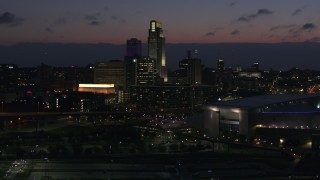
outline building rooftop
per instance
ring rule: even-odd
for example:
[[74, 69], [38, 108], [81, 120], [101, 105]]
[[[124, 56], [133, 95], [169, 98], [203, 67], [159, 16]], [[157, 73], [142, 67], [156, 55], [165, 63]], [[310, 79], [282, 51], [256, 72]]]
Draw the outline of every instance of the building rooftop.
[[283, 102], [287, 102], [297, 100], [306, 99], [316, 97], [320, 97], [320, 95], [318, 94], [275, 94], [271, 95], [267, 95], [257, 96], [245, 98], [238, 99], [230, 101], [223, 101], [215, 103], [211, 106], [229, 107], [240, 108], [250, 109], [251, 108], [261, 107], [273, 104], [275, 104]]

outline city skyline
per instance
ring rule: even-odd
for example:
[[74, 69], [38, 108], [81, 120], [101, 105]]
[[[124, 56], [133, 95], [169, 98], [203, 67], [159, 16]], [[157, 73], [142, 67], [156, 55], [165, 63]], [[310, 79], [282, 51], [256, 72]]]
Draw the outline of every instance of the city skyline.
[[26, 2], [5, 0], [0, 2], [0, 33], [5, 35], [1, 40], [1, 45], [9, 45], [27, 42], [36, 42], [49, 43], [53, 42], [70, 43], [100, 43], [125, 44], [126, 40], [134, 37], [141, 39], [143, 43], [147, 43], [147, 36], [148, 22], [152, 19], [160, 20], [165, 24], [164, 35], [169, 43], [269, 43], [292, 42], [319, 42], [320, 36], [319, 28], [320, 19], [317, 12], [320, 6], [320, 2], [313, 0], [295, 1], [255, 1], [251, 0], [239, 1], [197, 1], [193, 0], [183, 1], [160, 1], [162, 2], [140, 0], [136, 1], [96, 1], [92, 2], [84, 1], [41, 1], [33, 0]]
[[[164, 24], [162, 35], [166, 38], [165, 55], [167, 69], [176, 69], [180, 60], [185, 58], [186, 50], [198, 50], [198, 56], [206, 67], [216, 67], [217, 59], [224, 59], [227, 67], [235, 67], [239, 65], [246, 67], [250, 67], [252, 63], [259, 62], [262, 69], [269, 69], [286, 70], [293, 67], [316, 69], [320, 68], [319, 57], [319, 30], [318, 26], [320, 19], [315, 12], [320, 3], [313, 1], [288, 1], [281, 3], [274, 1], [259, 3], [250, 0], [240, 1], [204, 1], [200, 3], [193, 0], [156, 3], [141, 0], [135, 1], [97, 1], [90, 3], [83, 1], [77, 1], [76, 7], [72, 0], [65, 4], [60, 1], [55, 2], [30, 0], [28, 4], [16, 1], [0, 1], [0, 33], [4, 35], [0, 43], [1, 63], [12, 63], [22, 66], [34, 66], [42, 63], [59, 66], [79, 65], [83, 66], [100, 61], [115, 59], [123, 60], [126, 52], [125, 47], [126, 41], [134, 37], [142, 42], [142, 56], [148, 56], [148, 30], [152, 19], [158, 20]], [[253, 39], [249, 41], [245, 40], [246, 33]], [[214, 16], [210, 15], [221, 11], [220, 15]], [[276, 36], [283, 39], [274, 41]]]

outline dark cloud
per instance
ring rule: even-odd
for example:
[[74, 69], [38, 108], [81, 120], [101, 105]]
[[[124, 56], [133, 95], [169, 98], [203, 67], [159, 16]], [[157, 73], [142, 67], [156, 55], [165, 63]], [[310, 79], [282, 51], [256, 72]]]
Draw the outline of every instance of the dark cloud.
[[93, 21], [95, 20], [98, 20], [98, 17], [95, 15], [87, 15], [83, 17], [85, 18], [83, 19]]
[[296, 27], [296, 25], [290, 24], [288, 25], [283, 25], [275, 26], [271, 27], [269, 31], [273, 31], [287, 29]]
[[46, 27], [44, 30], [46, 32], [51, 33], [55, 32], [49, 27]]
[[213, 30], [205, 34], [205, 36], [215, 36], [216, 35], [218, 31], [220, 31], [224, 29], [223, 27], [215, 27]]
[[141, 10], [138, 10], [134, 12], [134, 15], [139, 15], [143, 13]]
[[305, 41], [306, 42], [320, 42], [320, 37], [314, 37], [312, 38]]
[[87, 22], [88, 20], [88, 25], [93, 26], [97, 26], [102, 24], [103, 23], [99, 20], [101, 19], [99, 18], [101, 14], [99, 12], [97, 13], [96, 13], [84, 16], [84, 18]]
[[306, 7], [307, 6], [302, 6], [304, 7], [298, 8], [290, 15], [294, 16], [299, 15], [301, 12], [302, 14], [302, 12]]
[[302, 11], [302, 9], [297, 9], [292, 13], [292, 17], [293, 16], [300, 14]]
[[64, 17], [60, 17], [62, 18], [59, 18], [43, 30], [46, 32], [50, 32], [51, 33], [55, 31], [53, 30], [57, 28], [57, 26], [61, 26], [66, 24], [67, 23], [67, 19]]
[[63, 25], [67, 23], [67, 19], [65, 18], [61, 18], [57, 19], [54, 23], [54, 25]]
[[240, 31], [236, 29], [234, 30], [229, 34], [233, 35], [237, 35], [240, 34]]
[[231, 7], [235, 6], [238, 2], [232, 2], [227, 5], [230, 7]]
[[264, 15], [273, 14], [273, 11], [271, 11], [267, 9], [259, 9], [257, 13], [255, 14], [260, 15]]
[[209, 32], [204, 35], [206, 36], [214, 36], [215, 34], [215, 32]]
[[118, 21], [120, 23], [124, 23], [128, 22], [124, 19], [114, 15], [110, 16], [110, 18], [114, 21]]
[[91, 21], [88, 25], [96, 26], [102, 24], [98, 21]]
[[301, 36], [301, 34], [304, 33], [309, 33], [316, 29], [318, 27], [315, 24], [311, 23], [306, 23], [303, 25], [294, 27], [294, 28], [289, 29], [289, 33], [291, 33], [291, 37], [296, 38], [302, 37]]
[[317, 28], [317, 26], [315, 24], [311, 23], [308, 23], [304, 24], [301, 28], [301, 30], [307, 31], [311, 31]]
[[104, 11], [108, 12], [109, 11], [109, 7], [107, 6], [103, 8], [103, 12]]
[[110, 17], [112, 20], [117, 20], [118, 18], [118, 17], [114, 15]]
[[265, 15], [270, 15], [274, 13], [273, 11], [266, 9], [259, 9], [256, 13], [247, 15], [244, 15], [238, 18], [238, 21], [243, 22], [249, 22], [260, 16]]
[[9, 12], [6, 12], [0, 15], [0, 25], [5, 24], [3, 25], [15, 26], [19, 25], [25, 20], [22, 18], [16, 17], [15, 15]]

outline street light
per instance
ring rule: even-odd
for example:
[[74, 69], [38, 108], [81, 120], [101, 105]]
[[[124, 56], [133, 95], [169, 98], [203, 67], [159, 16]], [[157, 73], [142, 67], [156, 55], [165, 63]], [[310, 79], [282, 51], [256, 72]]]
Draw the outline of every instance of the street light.
[[48, 171], [47, 173], [48, 169], [48, 162], [49, 160], [46, 156], [44, 159], [46, 163], [45, 164], [45, 178], [48, 178]]

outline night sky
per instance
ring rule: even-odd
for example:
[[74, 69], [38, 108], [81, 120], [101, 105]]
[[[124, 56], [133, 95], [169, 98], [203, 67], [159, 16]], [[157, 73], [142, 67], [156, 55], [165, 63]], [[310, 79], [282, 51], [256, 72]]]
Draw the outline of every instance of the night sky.
[[[159, 1], [145, 0], [39, 0], [0, 0], [0, 45], [6, 46], [29, 42], [36, 43], [78, 43], [85, 44], [108, 43], [118, 45], [125, 44], [126, 40], [135, 37], [146, 43], [150, 19], [156, 19], [162, 21], [167, 43], [176, 44], [194, 44], [241, 43], [277, 43], [292, 42], [296, 43], [315, 42], [320, 42], [320, 1], [316, 0], [240, 0], [165, 0]], [[220, 47], [211, 51], [214, 55], [209, 58], [215, 58], [219, 56], [224, 56], [223, 52], [227, 50]], [[168, 57], [168, 61], [175, 58], [183, 58], [184, 54], [179, 54], [174, 57]], [[318, 54], [310, 55], [310, 62], [317, 58]], [[255, 58], [265, 58], [252, 56], [246, 63], [250, 63]], [[110, 58], [116, 55], [106, 55], [99, 58]], [[86, 63], [93, 62], [98, 59], [87, 59]], [[235, 58], [231, 58], [232, 64], [237, 64]], [[203, 56], [210, 53], [201, 51]], [[6, 58], [3, 62], [11, 61]], [[123, 57], [124, 52], [118, 59]]]

